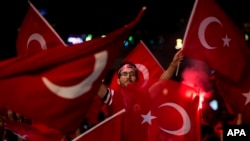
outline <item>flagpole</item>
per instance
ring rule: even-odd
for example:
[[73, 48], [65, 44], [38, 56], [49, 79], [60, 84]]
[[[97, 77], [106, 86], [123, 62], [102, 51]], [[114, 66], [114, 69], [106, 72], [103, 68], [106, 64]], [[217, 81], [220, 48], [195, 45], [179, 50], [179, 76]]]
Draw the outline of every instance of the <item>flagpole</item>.
[[178, 76], [180, 64], [180, 62], [178, 62], [176, 72], [176, 76]]
[[85, 135], [96, 129], [102, 125], [108, 122], [109, 121], [110, 121], [119, 115], [125, 113], [125, 111], [127, 110], [123, 109], [119, 111], [106, 119], [96, 125], [85, 132], [78, 136], [73, 139], [72, 141], [76, 141], [81, 138]]

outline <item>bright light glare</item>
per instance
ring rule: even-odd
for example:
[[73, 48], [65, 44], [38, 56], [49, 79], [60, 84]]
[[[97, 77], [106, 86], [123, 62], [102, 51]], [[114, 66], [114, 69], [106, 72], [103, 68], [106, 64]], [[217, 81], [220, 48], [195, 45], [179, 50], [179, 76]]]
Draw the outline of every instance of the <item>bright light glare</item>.
[[69, 43], [74, 44], [82, 43], [83, 41], [83, 39], [79, 37], [69, 37], [67, 40]]
[[182, 40], [183, 39], [176, 39], [176, 44], [175, 48], [177, 49], [181, 49], [183, 47]]
[[85, 40], [86, 41], [92, 40], [93, 36], [92, 34], [88, 34]]
[[245, 40], [248, 41], [249, 39], [249, 35], [247, 34], [245, 34]]
[[126, 48], [129, 44], [129, 42], [127, 41], [126, 42], [125, 40], [124, 45]]
[[215, 100], [210, 101], [209, 106], [210, 104], [210, 106], [214, 111], [218, 110], [218, 101], [214, 99]]

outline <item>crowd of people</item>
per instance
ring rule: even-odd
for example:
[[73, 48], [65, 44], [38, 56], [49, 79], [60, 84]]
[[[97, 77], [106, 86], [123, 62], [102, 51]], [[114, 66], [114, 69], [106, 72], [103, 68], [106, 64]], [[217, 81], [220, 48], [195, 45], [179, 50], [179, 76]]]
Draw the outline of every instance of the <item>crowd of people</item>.
[[[113, 90], [103, 83], [100, 87], [97, 95], [103, 103], [104, 104], [99, 107], [99, 112], [96, 118], [98, 122], [91, 123], [92, 119], [83, 119], [82, 125], [80, 125], [76, 132], [71, 135], [69, 135], [69, 138], [73, 138], [79, 135], [89, 129], [103, 120], [108, 117], [112, 115], [123, 107], [119, 107], [118, 105], [122, 105], [116, 103], [125, 102], [127, 101], [124, 101], [121, 95]], [[138, 70], [136, 66], [133, 62], [122, 62], [118, 68], [117, 71], [116, 75], [118, 75], [118, 79], [117, 81], [118, 85], [122, 88], [137, 82], [139, 78], [138, 77]], [[9, 130], [4, 128], [4, 118], [8, 118], [8, 119], [17, 121], [29, 124], [32, 124], [31, 120], [27, 119], [23, 117], [17, 113], [10, 111], [5, 111], [7, 115], [2, 115], [1, 122], [2, 128], [0, 132], [1, 137], [6, 139], [4, 140], [10, 140], [7, 138], [16, 138], [16, 140], [22, 140], [22, 138], [20, 138]], [[159, 79], [171, 79], [171, 78], [175, 72], [176, 69], [183, 58], [183, 56], [180, 49], [174, 56], [172, 61], [166, 70], [164, 71]], [[126, 103], [122, 104], [125, 105], [126, 105]], [[13, 140], [15, 139], [10, 139]]]
[[[95, 99], [97, 101], [99, 101], [97, 105], [93, 106], [95, 112], [99, 112], [94, 114], [90, 112], [88, 116], [82, 120], [82, 123], [76, 131], [71, 134], [65, 135], [65, 138], [70, 141], [71, 140], [88, 130], [107, 118], [111, 116], [123, 108], [127, 109], [126, 108], [127, 102], [123, 97], [118, 91], [111, 88], [104, 81], [99, 88], [98, 92]], [[26, 118], [21, 115], [10, 110], [5, 109], [1, 111], [0, 126], [0, 136], [2, 140], [7, 141], [25, 141], [25, 139], [14, 132], [11, 129], [5, 128], [4, 120], [6, 119], [10, 120], [24, 123], [29, 125], [33, 124], [31, 120]], [[138, 73], [139, 74], [137, 66], [132, 62], [123, 61], [118, 67], [114, 75], [117, 75], [117, 83], [121, 89], [127, 86], [135, 83], [140, 80]], [[172, 78], [178, 68], [184, 57], [181, 50], [177, 51], [172, 60], [172, 61], [166, 69], [161, 75], [159, 79], [163, 79], [168, 80]], [[202, 141], [217, 140], [219, 141], [221, 133], [219, 134], [215, 128], [216, 127], [209, 125], [201, 125], [202, 135]], [[95, 104], [95, 102], [92, 103]]]

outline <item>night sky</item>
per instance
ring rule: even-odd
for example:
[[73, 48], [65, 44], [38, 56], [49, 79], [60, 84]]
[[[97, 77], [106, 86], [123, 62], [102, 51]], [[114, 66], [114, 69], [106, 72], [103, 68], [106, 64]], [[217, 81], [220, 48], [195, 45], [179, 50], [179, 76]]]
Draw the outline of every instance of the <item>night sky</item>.
[[[91, 0], [87, 1], [77, 0], [30, 0], [37, 9], [45, 9], [47, 13], [45, 17], [62, 38], [65, 42], [69, 34], [74, 34], [91, 33], [96, 36], [105, 34], [119, 28], [132, 20], [137, 14], [143, 6], [147, 6], [147, 9], [136, 29], [140, 31], [140, 38], [144, 40], [147, 44], [147, 39], [156, 38], [161, 35], [173, 36], [173, 38], [179, 37], [179, 38], [183, 37], [188, 20], [195, 0], [174, 0], [170, 1], [154, 0], [149, 0], [145, 1], [141, 0], [134, 0], [114, 1], [107, 0], [103, 1]], [[17, 30], [21, 23], [28, 9], [28, 2], [25, 0], [16, 0], [12, 1], [3, 1], [1, 11], [1, 29], [2, 37], [1, 35], [0, 59], [5, 59], [15, 56], [15, 42], [17, 35]], [[217, 0], [222, 7], [235, 22], [242, 28], [244, 21], [250, 21], [250, 15], [249, 17], [250, 10], [245, 1], [225, 0]], [[169, 42], [174, 42], [170, 40]]]

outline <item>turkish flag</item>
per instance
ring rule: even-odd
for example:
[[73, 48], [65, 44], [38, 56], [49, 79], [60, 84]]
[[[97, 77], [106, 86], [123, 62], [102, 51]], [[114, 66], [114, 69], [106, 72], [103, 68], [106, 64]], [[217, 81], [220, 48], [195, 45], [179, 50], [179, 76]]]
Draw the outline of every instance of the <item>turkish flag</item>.
[[243, 34], [239, 29], [216, 2], [215, 0], [196, 0], [189, 21], [185, 34], [183, 45], [183, 54], [188, 57], [206, 62], [209, 66], [217, 72], [231, 80], [237, 82], [242, 76], [243, 72], [246, 68], [247, 62], [248, 62], [247, 58], [248, 54], [247, 53], [249, 50]]
[[[137, 66], [139, 74], [138, 75], [139, 81], [142, 82], [143, 82], [141, 86], [140, 84], [141, 89], [144, 87], [146, 87], [149, 80], [149, 78], [155, 79], [159, 79], [164, 70], [157, 60], [145, 44], [142, 40], [136, 45], [136, 47], [122, 60], [124, 61], [128, 61], [133, 63]], [[112, 90], [113, 89], [115, 94], [112, 97], [112, 105], [108, 106], [107, 109], [108, 114], [111, 115], [121, 109], [121, 107], [124, 107], [123, 102], [123, 98], [120, 93], [120, 87], [117, 82], [118, 77], [117, 74], [114, 74], [112, 78], [112, 80], [109, 86]], [[126, 97], [124, 98], [129, 98], [130, 100], [130, 97]], [[127, 100], [127, 104], [129, 100]]]
[[237, 114], [240, 113], [242, 114], [242, 118], [244, 118], [248, 117], [248, 119], [244, 121], [247, 121], [249, 124], [250, 110], [249, 108], [250, 106], [250, 63], [249, 61], [248, 64], [247, 69], [244, 70], [243, 75], [243, 76], [239, 81], [235, 82], [231, 81], [224, 77], [220, 76], [220, 75], [215, 73], [215, 84], [217, 88], [219, 93], [222, 97], [226, 104], [228, 109], [233, 113]]
[[18, 34], [16, 44], [16, 48], [18, 55], [25, 55], [31, 53], [36, 53], [40, 51], [55, 47], [62, 46], [67, 46], [54, 29], [48, 22], [39, 12], [30, 1], [29, 3], [29, 8], [21, 26], [18, 32]]
[[170, 80], [153, 80], [151, 78], [146, 88], [142, 89], [137, 86], [141, 83], [132, 84], [122, 89], [122, 93], [124, 97], [131, 97], [129, 98], [125, 98], [126, 100], [130, 99], [129, 104], [126, 108], [127, 112], [125, 116], [124, 127], [124, 140], [135, 141], [139, 140], [158, 141], [174, 140], [177, 141], [188, 141], [186, 140], [199, 141], [200, 139], [200, 113], [198, 109], [199, 99], [197, 95], [197, 91], [193, 88], [184, 84]]
[[125, 109], [123, 109], [101, 122], [85, 132], [73, 139], [72, 141], [122, 141], [122, 122], [124, 117]]
[[[144, 86], [148, 82], [144, 80], [148, 80], [150, 78], [160, 78], [161, 74], [165, 71], [164, 70], [158, 61], [151, 52], [142, 40], [137, 44], [137, 46], [122, 60], [124, 61], [128, 61], [133, 63], [137, 66], [139, 74], [138, 79], [139, 77], [139, 81], [141, 81], [145, 82]], [[120, 86], [117, 83], [117, 81], [118, 77], [116, 73], [113, 77], [111, 82], [109, 86], [110, 88], [115, 90], [119, 89]]]
[[[201, 137], [200, 136], [200, 111], [198, 110], [199, 102], [199, 98], [197, 95], [197, 90], [192, 87], [181, 83], [169, 80], [159, 80], [151, 86], [150, 90], [150, 94], [153, 100], [152, 101], [151, 116], [156, 117], [156, 119], [152, 119], [152, 126], [150, 126], [148, 131], [149, 135], [148, 137], [149, 141], [163, 141], [167, 140], [186, 141], [199, 141]], [[144, 116], [144, 120], [148, 122], [146, 118], [148, 115]]]
[[64, 133], [69, 133], [73, 132], [78, 128], [90, 106], [92, 101], [95, 97], [105, 75], [112, 65], [122, 48], [124, 40], [126, 40], [132, 29], [139, 21], [145, 9], [143, 8], [134, 20], [125, 26], [115, 31], [108, 34], [104, 38], [100, 37], [81, 44], [77, 44], [70, 47], [53, 48], [28, 56], [21, 56], [0, 62], [0, 87], [2, 95], [0, 101], [0, 102], [4, 108], [14, 111], [32, 120], [32, 123], [42, 123], [46, 125], [50, 128], [57, 129]]

